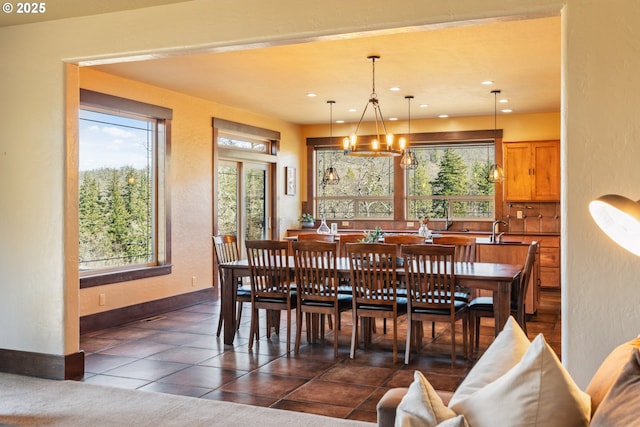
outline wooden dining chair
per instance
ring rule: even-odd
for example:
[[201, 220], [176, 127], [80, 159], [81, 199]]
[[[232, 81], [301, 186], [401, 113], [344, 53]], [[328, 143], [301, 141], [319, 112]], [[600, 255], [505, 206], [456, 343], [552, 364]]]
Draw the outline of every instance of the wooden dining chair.
[[395, 244], [396, 246], [397, 257], [402, 257], [401, 245], [412, 244], [425, 244], [425, 238], [416, 234], [392, 234], [390, 235], [385, 235], [383, 238], [384, 243]]
[[355, 359], [355, 354], [358, 343], [358, 331], [359, 319], [363, 317], [362, 328], [362, 333], [365, 344], [369, 344], [371, 337], [371, 321], [375, 322], [375, 318], [391, 319], [393, 326], [393, 362], [397, 362], [397, 355], [398, 317], [406, 312], [406, 298], [397, 296], [397, 286], [396, 269], [397, 265], [395, 245], [383, 243], [352, 243], [347, 245], [347, 254], [349, 261], [353, 303], [353, 320], [350, 357]]
[[[525, 302], [529, 284], [532, 276], [532, 270], [534, 266], [539, 245], [537, 241], [533, 241], [529, 246], [524, 264], [519, 279], [512, 284], [510, 306], [511, 313], [526, 334], [527, 333], [526, 322], [526, 307]], [[480, 321], [482, 317], [495, 317], [493, 301], [493, 296], [474, 298], [469, 304], [472, 344], [475, 351], [479, 346], [479, 335]]]
[[275, 312], [286, 311], [287, 319], [287, 354], [289, 354], [291, 345], [291, 311], [296, 308], [297, 300], [295, 289], [291, 284], [291, 272], [289, 262], [289, 242], [285, 241], [265, 240], [246, 240], [245, 245], [247, 254], [251, 286], [251, 294], [252, 314], [249, 344], [248, 349], [252, 351], [254, 340], [259, 341], [259, 309], [267, 309], [267, 339], [271, 334], [271, 328], [270, 315]]
[[[416, 234], [392, 234], [386, 235], [383, 238], [383, 242], [396, 245], [396, 255], [400, 264], [402, 261], [402, 253], [401, 249], [402, 245], [413, 244], [425, 244], [425, 238]], [[400, 296], [406, 297], [406, 286], [401, 280], [398, 284], [398, 289], [397, 291]], [[387, 330], [386, 319], [383, 319], [383, 333], [386, 334]]]
[[[240, 259], [236, 235], [214, 235], [212, 238], [214, 245], [214, 252], [217, 267], [222, 263], [236, 261]], [[235, 291], [236, 295], [235, 299], [237, 303], [237, 312], [235, 320], [237, 330], [239, 328], [243, 306], [243, 303], [251, 303], [251, 290], [250, 286], [244, 286], [241, 278], [235, 285]], [[219, 267], [218, 271], [220, 294], [222, 300], [222, 292], [223, 286], [230, 291], [232, 287], [224, 283], [224, 275]], [[223, 324], [222, 309], [219, 316], [217, 331], [217, 336], [220, 336]]]
[[[314, 233], [299, 233], [297, 236], [297, 241], [306, 241], [327, 242], [335, 242], [336, 240], [335, 235], [330, 234]], [[328, 316], [328, 325], [330, 329], [333, 329], [333, 325], [332, 316]], [[343, 293], [346, 293], [343, 289]]]
[[[454, 235], [437, 236], [432, 239], [433, 244], [446, 245], [451, 245], [455, 247], [455, 262], [476, 262], [476, 241], [475, 237]], [[466, 302], [470, 302], [472, 298], [476, 296], [474, 291], [473, 293], [471, 289], [456, 285], [455, 297]]]
[[442, 245], [451, 245], [455, 246], [455, 262], [476, 262], [476, 237], [453, 235], [446, 235], [444, 236], [433, 237], [432, 243]]
[[[338, 242], [318, 242], [310, 240], [292, 242], [294, 262], [297, 299], [296, 314], [297, 327], [294, 353], [298, 355], [300, 346], [303, 317], [302, 313], [306, 313], [307, 331], [311, 330], [311, 334], [307, 333], [307, 338], [311, 337], [310, 341], [314, 343], [319, 325], [321, 338], [324, 338], [323, 316], [327, 315], [336, 319], [336, 326], [334, 334], [334, 357], [338, 358], [338, 338], [340, 327], [340, 314], [352, 308], [352, 296], [338, 293], [338, 277], [336, 266], [338, 247]], [[319, 318], [320, 324], [315, 320]]]
[[453, 265], [455, 257], [455, 250], [454, 246], [430, 245], [406, 245], [402, 247], [405, 269], [405, 278], [407, 285], [407, 305], [408, 327], [405, 354], [405, 364], [409, 363], [412, 348], [419, 346], [422, 336], [422, 321], [441, 322], [449, 322], [451, 337], [451, 355], [452, 367], [456, 362], [456, 323], [461, 320], [463, 329], [463, 355], [467, 357], [467, 345], [469, 316], [467, 303], [450, 297], [454, 291], [456, 281]]
[[339, 236], [340, 247], [339, 248], [339, 257], [347, 257], [347, 243], [357, 243], [362, 242], [365, 237], [364, 233], [346, 233]]
[[306, 241], [329, 242], [335, 242], [335, 235], [330, 234], [310, 233], [301, 233], [297, 235], [297, 241]]

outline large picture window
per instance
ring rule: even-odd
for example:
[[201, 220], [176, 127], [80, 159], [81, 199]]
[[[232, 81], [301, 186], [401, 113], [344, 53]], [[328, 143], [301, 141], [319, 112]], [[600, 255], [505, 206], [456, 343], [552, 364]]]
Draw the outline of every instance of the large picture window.
[[493, 141], [485, 143], [441, 144], [421, 146], [414, 149], [419, 165], [407, 173], [407, 210], [409, 218], [418, 218], [443, 219], [448, 222], [454, 220], [472, 220], [493, 219], [495, 207], [494, 199], [495, 187], [493, 182], [489, 181], [489, 170], [494, 162], [495, 150]]
[[83, 90], [79, 115], [79, 263], [81, 280], [100, 277], [95, 285], [137, 278], [135, 271], [145, 271], [138, 276], [145, 277], [157, 274], [165, 274], [167, 270], [150, 271], [169, 264], [170, 245], [167, 207], [169, 198], [166, 186], [170, 110]]
[[[343, 150], [333, 145], [330, 138], [307, 138], [309, 160], [314, 164], [313, 171], [309, 171], [309, 192], [313, 192], [315, 213], [316, 217], [323, 216], [327, 219], [362, 220], [378, 219], [411, 221], [427, 217], [431, 220], [444, 221], [448, 226], [454, 221], [492, 221], [499, 213], [495, 203], [497, 187], [489, 178], [489, 170], [501, 157], [502, 130], [484, 131], [471, 131], [443, 132], [413, 134], [411, 146], [418, 160], [418, 168], [407, 170], [400, 168], [399, 158], [378, 156], [366, 157], [345, 156]], [[340, 177], [339, 185], [327, 185], [323, 183], [324, 171], [333, 166]]]
[[[315, 191], [316, 197], [317, 214], [328, 219], [393, 219], [394, 207], [393, 195], [394, 187], [394, 179], [393, 158], [387, 157], [359, 157], [345, 156], [342, 150], [327, 149], [316, 151], [316, 187]], [[328, 166], [332, 166], [340, 171], [341, 178], [340, 185], [323, 185], [322, 180], [324, 172]]]

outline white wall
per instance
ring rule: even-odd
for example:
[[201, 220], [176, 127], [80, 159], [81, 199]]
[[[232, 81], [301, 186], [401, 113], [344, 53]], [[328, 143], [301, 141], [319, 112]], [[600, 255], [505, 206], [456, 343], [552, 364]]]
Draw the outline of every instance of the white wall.
[[588, 213], [588, 202], [602, 194], [616, 193], [640, 200], [640, 167], [640, 121], [638, 117], [640, 98], [640, 44], [640, 29], [636, 23], [640, 13], [640, 2], [633, 0], [610, 1], [570, 1], [564, 17], [563, 104], [563, 129], [565, 142], [562, 146], [563, 178], [563, 235], [562, 239], [563, 291], [563, 361], [581, 385], [585, 385], [601, 361], [612, 348], [640, 333], [640, 291], [640, 259], [618, 247], [597, 228]]
[[637, 199], [639, 191], [633, 188], [640, 177], [634, 161], [639, 155], [635, 139], [640, 131], [635, 115], [638, 105], [640, 57], [637, 44], [639, 33], [634, 18], [640, 15], [640, 4], [635, 0], [479, 0], [402, 0], [386, 2], [328, 0], [313, 3], [294, 0], [262, 2], [247, 0], [195, 1], [134, 11], [0, 29], [0, 91], [3, 95], [0, 111], [3, 123], [0, 129], [0, 312], [0, 330], [0, 348], [66, 355], [77, 350], [77, 251], [73, 252], [74, 222], [65, 222], [67, 152], [72, 166], [75, 146], [65, 147], [63, 60], [95, 59], [217, 47], [257, 42], [302, 39], [317, 36], [519, 14], [530, 16], [559, 10], [565, 3], [563, 23], [563, 179], [563, 361], [583, 386], [610, 347], [640, 332], [640, 315], [636, 307], [634, 283], [640, 272], [638, 259], [613, 246], [597, 231], [587, 213], [587, 201], [601, 194], [615, 191]]

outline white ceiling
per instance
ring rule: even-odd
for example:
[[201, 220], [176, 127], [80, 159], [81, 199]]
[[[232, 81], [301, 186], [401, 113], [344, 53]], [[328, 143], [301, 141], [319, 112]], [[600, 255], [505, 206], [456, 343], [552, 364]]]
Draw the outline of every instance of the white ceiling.
[[[404, 96], [413, 95], [411, 118], [431, 118], [443, 114], [454, 116], [494, 115], [494, 88], [503, 91], [498, 97], [508, 99], [508, 104], [498, 104], [498, 109], [511, 108], [514, 114], [560, 111], [560, 18], [556, 16], [526, 20], [516, 20], [427, 30], [399, 31], [363, 37], [342, 36], [337, 39], [232, 51], [175, 56], [136, 62], [126, 62], [94, 66], [96, 69], [223, 104], [300, 124], [327, 123], [329, 118], [328, 100], [335, 100], [333, 119], [357, 123], [372, 92], [372, 64], [367, 55], [380, 55], [380, 60], [375, 61], [376, 91], [385, 120], [395, 117], [406, 119], [408, 106]], [[99, 0], [83, 0], [83, 4], [96, 13], [104, 13], [105, 2], [117, 10], [175, 1], [170, 0], [122, 0], [106, 2]], [[58, 5], [77, 3], [73, 0], [58, 0]], [[495, 81], [493, 86], [481, 85], [484, 80]], [[314, 99], [306, 96], [309, 91], [318, 94]], [[389, 91], [393, 85], [401, 89], [397, 92]], [[4, 15], [0, 25], [9, 25]], [[76, 17], [79, 11], [69, 7]], [[419, 108], [419, 104], [429, 104], [427, 108]], [[60, 19], [52, 13], [50, 19]], [[369, 110], [365, 119], [372, 117]]]

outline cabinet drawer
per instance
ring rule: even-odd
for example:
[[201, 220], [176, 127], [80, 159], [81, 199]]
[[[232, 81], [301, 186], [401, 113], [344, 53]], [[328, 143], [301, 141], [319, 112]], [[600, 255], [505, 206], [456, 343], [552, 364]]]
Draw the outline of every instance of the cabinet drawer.
[[559, 248], [554, 248], [540, 247], [540, 267], [559, 267], [560, 258], [559, 253]]
[[559, 248], [560, 246], [560, 238], [557, 236], [538, 236], [537, 240], [542, 248], [543, 247], [548, 248], [548, 247]]
[[554, 288], [560, 287], [560, 269], [553, 267], [544, 267], [540, 266], [540, 283], [542, 287], [556, 287]]

